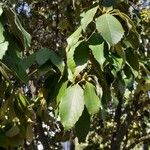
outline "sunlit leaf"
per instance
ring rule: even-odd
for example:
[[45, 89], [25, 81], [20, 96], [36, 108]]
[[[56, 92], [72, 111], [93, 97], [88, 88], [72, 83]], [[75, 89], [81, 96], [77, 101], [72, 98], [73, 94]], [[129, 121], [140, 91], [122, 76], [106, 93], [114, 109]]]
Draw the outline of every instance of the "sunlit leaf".
[[96, 7], [95, 7], [91, 9], [86, 12], [83, 12], [81, 15], [81, 17], [83, 17], [81, 20], [81, 24], [83, 31], [85, 31], [89, 23], [92, 22], [93, 19], [97, 11], [98, 7], [97, 5]]
[[1, 22], [0, 23], [0, 43], [4, 42], [5, 38], [4, 37], [4, 28]]
[[100, 108], [100, 99], [97, 95], [96, 93], [96, 89], [94, 85], [88, 82], [86, 82], [84, 92], [84, 98], [85, 104], [89, 113], [92, 114], [94, 114], [98, 112]]
[[2, 59], [6, 52], [8, 48], [9, 43], [6, 41], [4, 43], [0, 43], [0, 59]]
[[93, 46], [91, 45], [89, 46], [92, 51], [93, 54], [95, 59], [98, 61], [101, 66], [103, 66], [104, 61], [105, 63], [106, 58], [104, 56], [104, 43], [103, 43], [99, 45], [95, 45]]
[[83, 93], [84, 95], [83, 89], [82, 89], [78, 84], [74, 85], [66, 89], [65, 93], [62, 97], [60, 101], [59, 109], [59, 113], [60, 115], [61, 121], [65, 129], [69, 129], [75, 125], [75, 124], [78, 120], [81, 115], [84, 108], [84, 98]]
[[96, 19], [96, 28], [98, 31], [103, 37], [110, 45], [114, 45], [118, 43], [122, 38], [124, 34], [124, 30], [121, 24], [115, 17], [110, 14], [105, 14], [101, 16]]
[[66, 51], [69, 51], [70, 49], [71, 48], [76, 44], [81, 36], [81, 32], [82, 30], [81, 26], [67, 39], [68, 47], [67, 46]]

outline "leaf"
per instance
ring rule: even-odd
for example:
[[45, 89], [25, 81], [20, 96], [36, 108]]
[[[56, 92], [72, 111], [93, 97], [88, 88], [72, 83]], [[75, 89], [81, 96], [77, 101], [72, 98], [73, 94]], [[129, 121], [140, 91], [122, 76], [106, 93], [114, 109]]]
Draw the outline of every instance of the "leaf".
[[89, 45], [99, 45], [103, 43], [104, 41], [103, 37], [99, 34], [101, 33], [93, 33], [93, 34], [88, 40]]
[[85, 64], [85, 62], [86, 64], [89, 58], [89, 50], [88, 46], [86, 42], [81, 42], [76, 48], [74, 53], [74, 57], [73, 55], [76, 66], [80, 66]]
[[0, 59], [2, 59], [6, 52], [8, 48], [9, 43], [6, 41], [4, 43], [0, 43]]
[[85, 104], [89, 113], [92, 114], [94, 114], [98, 112], [100, 108], [100, 99], [97, 95], [96, 93], [96, 89], [94, 85], [88, 82], [86, 82], [84, 92], [84, 98]]
[[28, 69], [31, 65], [35, 63], [36, 59], [36, 53], [34, 53], [32, 54], [27, 57], [23, 59], [22, 59], [20, 63], [21, 63], [24, 70]]
[[75, 49], [79, 46], [82, 41], [78, 41], [74, 46], [73, 45], [68, 53], [67, 51], [67, 64], [70, 69], [72, 72], [73, 73], [76, 66], [74, 59], [74, 55]]
[[15, 125], [9, 129], [6, 133], [6, 136], [9, 137], [13, 137], [17, 135], [18, 133], [19, 135], [20, 130], [17, 125]]
[[81, 25], [67, 40], [68, 45], [66, 49], [67, 53], [70, 49], [71, 48], [78, 42], [78, 41], [81, 36], [81, 34], [82, 30]]
[[76, 135], [77, 135], [79, 142], [85, 142], [86, 137], [90, 129], [90, 116], [86, 108], [84, 108], [84, 110], [81, 116], [77, 122], [75, 126]]
[[57, 101], [57, 103], [58, 105], [63, 95], [65, 94], [65, 90], [67, 89], [68, 81], [67, 81], [62, 84], [60, 90], [59, 88], [59, 92], [56, 99]]
[[4, 30], [4, 28], [1, 22], [0, 23], [0, 43], [4, 42], [5, 39], [3, 34]]
[[19, 64], [15, 64], [15, 66], [14, 70], [16, 73], [16, 74], [21, 81], [25, 83], [27, 83], [29, 80], [28, 74], [27, 73], [24, 69], [21, 64], [17, 63]]
[[92, 22], [93, 19], [97, 11], [98, 7], [97, 5], [96, 7], [95, 7], [91, 9], [86, 12], [83, 12], [81, 15], [81, 17], [83, 17], [81, 20], [81, 26], [83, 30], [84, 31], [85, 31], [89, 23]]
[[43, 65], [46, 61], [50, 59], [50, 53], [48, 49], [41, 49], [43, 50], [39, 50], [36, 54], [36, 60], [39, 65]]
[[130, 48], [126, 50], [126, 59], [129, 64], [132, 68], [138, 72], [139, 70], [139, 62], [138, 55], [135, 53], [137, 52], [135, 52]]
[[11, 30], [14, 34], [16, 37], [16, 38], [20, 39], [23, 46], [25, 50], [29, 48], [31, 43], [31, 37], [29, 33], [24, 29], [19, 20], [19, 19], [13, 9], [9, 7], [5, 6], [4, 9], [4, 11], [7, 17], [8, 21], [9, 22], [11, 26]]
[[2, 5], [0, 3], [0, 16], [1, 16], [3, 12]]
[[104, 56], [104, 43], [103, 43], [99, 45], [93, 45], [95, 46], [90, 45], [89, 47], [92, 51], [92, 55], [93, 54], [95, 59], [98, 61], [101, 66], [103, 66], [104, 61], [105, 63], [106, 58]]
[[54, 65], [59, 69], [59, 71], [63, 74], [64, 69], [65, 65], [63, 59], [56, 54], [53, 50], [50, 50], [50, 60], [53, 64]]
[[25, 96], [20, 92], [18, 95], [19, 100], [21, 105], [22, 105], [24, 109], [27, 107], [27, 102], [28, 102]]
[[60, 115], [61, 121], [65, 129], [69, 129], [73, 127], [78, 120], [82, 113], [84, 109], [84, 104], [83, 89], [77, 84], [75, 85], [74, 85], [66, 89], [65, 94], [64, 94], [60, 101], [59, 109], [59, 113]]
[[57, 92], [58, 88], [57, 90], [58, 86], [58, 83], [60, 78], [60, 74], [59, 76], [56, 72], [52, 73], [47, 77], [49, 78], [45, 79], [44, 88], [43, 86], [44, 90], [44, 94], [43, 92], [44, 96], [45, 100], [46, 99], [48, 105], [50, 102], [54, 102], [53, 101], [56, 97], [58, 93], [57, 94], [58, 90]]
[[103, 37], [111, 46], [117, 44], [122, 38], [124, 34], [124, 30], [121, 24], [115, 17], [110, 14], [105, 14], [101, 16], [96, 19], [96, 28], [98, 31]]
[[52, 64], [56, 66], [60, 71], [62, 73], [63, 73], [65, 64], [64, 63], [64, 62], [61, 57], [60, 57], [52, 50], [47, 49], [43, 49], [39, 51], [36, 53], [36, 60], [39, 65], [43, 65], [44, 64], [49, 60], [50, 60]]

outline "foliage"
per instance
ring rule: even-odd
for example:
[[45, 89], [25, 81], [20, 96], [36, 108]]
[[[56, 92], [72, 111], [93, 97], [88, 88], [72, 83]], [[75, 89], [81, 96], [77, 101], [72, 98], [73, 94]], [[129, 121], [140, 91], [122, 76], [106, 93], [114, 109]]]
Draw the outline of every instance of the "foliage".
[[[30, 6], [25, 2], [21, 4], [15, 4], [16, 10], [12, 6], [12, 2], [8, 3], [1, 3], [0, 8], [0, 46], [1, 50], [0, 57], [0, 91], [1, 95], [0, 104], [0, 147], [7, 149], [23, 147], [32, 149], [37, 148], [35, 143], [40, 141], [45, 149], [55, 149], [57, 143], [66, 139], [77, 137], [80, 142], [85, 142], [88, 144], [84, 149], [95, 149], [128, 150], [134, 148], [138, 145], [143, 143], [149, 145], [148, 141], [150, 138], [149, 134], [150, 130], [149, 110], [150, 104], [149, 98], [150, 84], [150, 66], [149, 37], [149, 10], [143, 9], [140, 13], [131, 9], [130, 2], [112, 1], [109, 3], [106, 1], [90, 1], [88, 5], [86, 1], [63, 1], [58, 2], [54, 1], [53, 5], [56, 10], [55, 14], [57, 19], [53, 19], [52, 25], [49, 18], [52, 14], [52, 10], [48, 4], [44, 4], [49, 8], [42, 11], [44, 2], [40, 1], [30, 1]], [[50, 38], [39, 39], [40, 35], [35, 35], [38, 30], [34, 32], [39, 26], [38, 22], [35, 29], [35, 21], [41, 18], [46, 25], [45, 31], [50, 31], [49, 35], [53, 40], [48, 44], [44, 43]], [[59, 17], [58, 10], [64, 16]], [[54, 136], [50, 135], [55, 129]], [[124, 9], [124, 5], [128, 8]], [[76, 30], [72, 27], [76, 26]], [[42, 33], [43, 38], [45, 34]], [[51, 144], [53, 140], [54, 144]], [[82, 147], [82, 144], [78, 146]]]

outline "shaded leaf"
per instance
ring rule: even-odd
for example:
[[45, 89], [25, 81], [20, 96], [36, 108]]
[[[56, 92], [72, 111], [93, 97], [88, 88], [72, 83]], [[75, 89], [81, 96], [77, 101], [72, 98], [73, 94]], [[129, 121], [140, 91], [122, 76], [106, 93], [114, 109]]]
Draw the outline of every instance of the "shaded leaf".
[[81, 25], [67, 40], [68, 45], [66, 49], [66, 51], [69, 51], [70, 49], [71, 48], [76, 44], [81, 36], [81, 34], [82, 30]]
[[52, 64], [56, 66], [63, 75], [63, 73], [65, 65], [63, 59], [56, 54], [53, 50], [50, 50], [50, 60], [52, 63]]
[[104, 41], [103, 37], [99, 34], [101, 33], [93, 33], [93, 34], [88, 40], [89, 45], [98, 45], [103, 43]]
[[17, 16], [17, 15], [12, 8], [8, 7], [4, 7], [4, 11], [7, 17], [8, 21], [11, 25], [11, 30], [18, 39], [20, 39], [23, 46], [25, 50], [30, 47], [31, 41], [31, 37], [29, 33], [23, 28], [20, 22], [18, 17]]
[[138, 55], [135, 53], [137, 52], [135, 52], [130, 48], [126, 50], [126, 57], [127, 61], [129, 64], [134, 70], [139, 71], [139, 66]]
[[48, 49], [41, 49], [43, 50], [39, 50], [36, 54], [36, 60], [39, 65], [43, 65], [46, 61], [50, 59], [50, 53]]
[[76, 123], [75, 128], [76, 134], [78, 138], [79, 142], [85, 142], [86, 137], [90, 129], [90, 116], [86, 108], [84, 108], [84, 110], [81, 116], [77, 122]]
[[76, 48], [74, 54], [74, 59], [76, 66], [80, 66], [85, 64], [85, 62], [86, 64], [89, 58], [89, 50], [88, 46], [86, 42], [81, 42]]

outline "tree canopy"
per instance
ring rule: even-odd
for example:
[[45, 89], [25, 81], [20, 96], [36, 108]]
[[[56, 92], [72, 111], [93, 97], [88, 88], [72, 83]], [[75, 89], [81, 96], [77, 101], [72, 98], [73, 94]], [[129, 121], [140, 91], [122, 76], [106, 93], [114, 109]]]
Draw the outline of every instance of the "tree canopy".
[[146, 150], [150, 147], [150, 83], [150, 31], [149, 27], [150, 21], [149, 0], [142, 3], [138, 1], [106, 0], [101, 1], [93, 0], [50, 0], [44, 1], [40, 0], [18, 1], [4, 1], [0, 2], [0, 92], [1, 96], [0, 101], [0, 149], [15, 149], [35, 150], [39, 149], [38, 145], [42, 145], [44, 150], [62, 149], [61, 142], [70, 140], [76, 149], [113, 150], [123, 150], [140, 149], [140, 145]]

